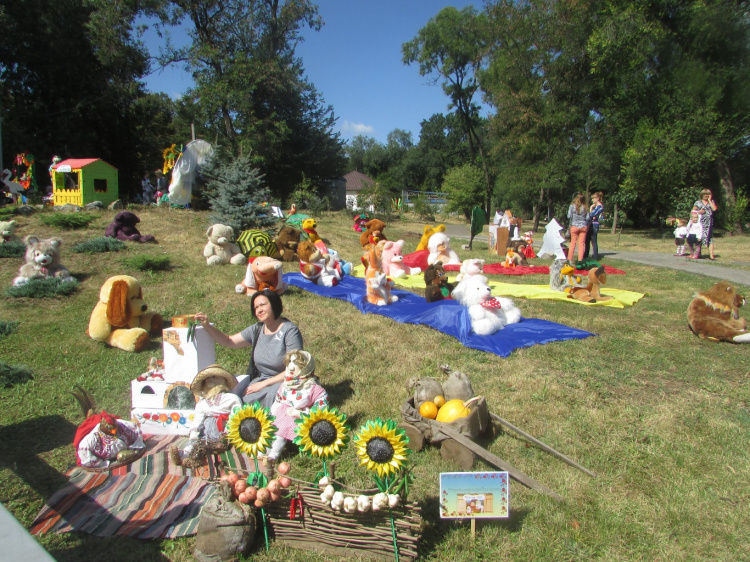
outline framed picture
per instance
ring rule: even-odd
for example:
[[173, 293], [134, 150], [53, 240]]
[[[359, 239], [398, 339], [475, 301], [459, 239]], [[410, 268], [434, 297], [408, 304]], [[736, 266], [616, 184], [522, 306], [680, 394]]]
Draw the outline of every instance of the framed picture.
[[440, 517], [446, 519], [479, 518], [507, 518], [509, 514], [509, 481], [507, 472], [454, 472], [440, 474]]

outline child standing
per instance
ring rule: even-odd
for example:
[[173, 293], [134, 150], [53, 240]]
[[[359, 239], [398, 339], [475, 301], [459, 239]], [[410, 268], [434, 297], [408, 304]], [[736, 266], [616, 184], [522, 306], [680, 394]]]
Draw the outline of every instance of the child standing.
[[687, 242], [690, 249], [691, 255], [688, 256], [689, 259], [700, 259], [701, 251], [701, 241], [703, 233], [703, 229], [698, 212], [692, 210], [690, 220], [687, 226]]
[[674, 232], [676, 251], [675, 256], [681, 256], [685, 255], [685, 244], [688, 233], [687, 225], [687, 221], [683, 219], [677, 219], [677, 226]]

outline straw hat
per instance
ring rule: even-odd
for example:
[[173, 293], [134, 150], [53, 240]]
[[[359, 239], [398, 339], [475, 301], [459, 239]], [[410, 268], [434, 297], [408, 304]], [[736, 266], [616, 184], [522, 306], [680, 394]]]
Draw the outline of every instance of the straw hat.
[[226, 385], [230, 390], [236, 386], [238, 381], [235, 376], [227, 371], [222, 367], [216, 364], [213, 364], [198, 373], [191, 384], [191, 392], [200, 394], [204, 382], [207, 378], [216, 376], [224, 379]]

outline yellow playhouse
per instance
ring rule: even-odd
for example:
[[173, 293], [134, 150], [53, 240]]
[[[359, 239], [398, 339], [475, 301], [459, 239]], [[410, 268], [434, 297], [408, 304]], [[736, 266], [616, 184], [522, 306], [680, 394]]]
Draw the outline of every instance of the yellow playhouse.
[[94, 158], [86, 159], [66, 159], [51, 167], [52, 183], [55, 206], [61, 206], [69, 203], [82, 206], [95, 201], [100, 201], [106, 206], [119, 198], [118, 175], [118, 169], [100, 159]]

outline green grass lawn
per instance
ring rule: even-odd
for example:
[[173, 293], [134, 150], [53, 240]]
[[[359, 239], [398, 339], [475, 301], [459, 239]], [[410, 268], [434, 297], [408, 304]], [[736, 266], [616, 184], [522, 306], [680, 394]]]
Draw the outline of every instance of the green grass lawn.
[[[525, 317], [542, 318], [593, 332], [597, 337], [523, 348], [506, 358], [464, 348], [458, 341], [427, 327], [399, 324], [378, 315], [361, 315], [352, 305], [292, 288], [284, 298], [285, 314], [299, 326], [334, 405], [350, 417], [353, 430], [374, 417], [400, 420], [399, 407], [409, 396], [404, 383], [412, 376], [442, 377], [437, 367], [443, 363], [470, 375], [475, 392], [485, 396], [492, 411], [598, 474], [595, 480], [502, 430], [481, 443], [490, 451], [565, 498], [562, 504], [513, 482], [510, 519], [478, 522], [476, 539], [472, 542], [469, 522], [441, 521], [438, 516], [439, 473], [459, 470], [442, 459], [435, 446], [411, 456], [416, 479], [410, 496], [422, 504], [425, 523], [420, 551], [424, 560], [741, 560], [750, 553], [750, 375], [749, 346], [701, 342], [687, 328], [685, 311], [694, 293], [715, 283], [715, 279], [610, 259], [604, 262], [628, 273], [608, 276], [608, 286], [646, 293], [635, 306], [625, 309], [589, 307], [557, 301], [515, 300]], [[252, 323], [248, 298], [234, 294], [234, 285], [245, 275], [243, 266], [208, 267], [202, 255], [209, 213], [136, 207], [141, 234], [155, 234], [160, 244], [128, 244], [125, 251], [96, 254], [72, 253], [73, 245], [100, 237], [115, 214], [107, 210], [82, 229], [67, 231], [43, 224], [39, 215], [18, 218], [20, 235], [61, 236], [63, 263], [81, 283], [77, 293], [56, 299], [0, 298], [0, 322], [20, 321], [16, 329], [0, 337], [1, 361], [30, 369], [34, 379], [0, 390], [0, 500], [27, 529], [48, 498], [65, 483], [65, 474], [74, 462], [73, 432], [83, 418], [70, 392], [76, 383], [90, 390], [103, 409], [127, 418], [130, 412], [130, 381], [146, 370], [150, 356], [161, 356], [161, 338], [154, 338], [148, 351], [133, 355], [88, 339], [86, 329], [102, 283], [113, 274], [131, 274], [142, 282], [147, 303], [166, 318], [205, 310], [221, 330], [231, 334]], [[68, 534], [40, 536], [39, 541], [59, 561], [190, 560], [195, 538], [154, 542]], [[359, 262], [359, 236], [346, 213], [326, 213], [318, 218], [318, 233], [348, 261]], [[600, 247], [632, 251], [674, 252], [671, 230], [665, 238], [653, 233], [600, 234]], [[722, 236], [715, 241], [721, 264], [747, 268], [750, 263], [750, 238]], [[394, 218], [385, 231], [388, 238], [406, 240], [405, 254], [415, 249], [425, 223]], [[331, 558], [275, 546], [266, 554], [257, 540], [252, 559], [312, 562]], [[354, 485], [370, 483], [350, 447], [340, 461], [339, 476]], [[245, 372], [249, 351], [217, 348], [217, 361], [234, 373]], [[134, 256], [169, 257], [169, 269], [143, 272], [132, 268]], [[21, 258], [0, 259], [0, 287], [8, 287], [21, 264]], [[490, 258], [484, 237], [478, 237], [471, 252], [461, 250], [461, 239], [452, 244], [461, 257]], [[311, 478], [319, 467], [291, 456], [295, 476]], [[548, 276], [503, 276], [503, 282], [545, 284]], [[285, 272], [298, 271], [297, 264], [285, 264]], [[478, 460], [475, 470], [492, 469]], [[549, 260], [532, 260], [533, 265], [549, 265]], [[737, 288], [747, 296], [750, 287]]]

